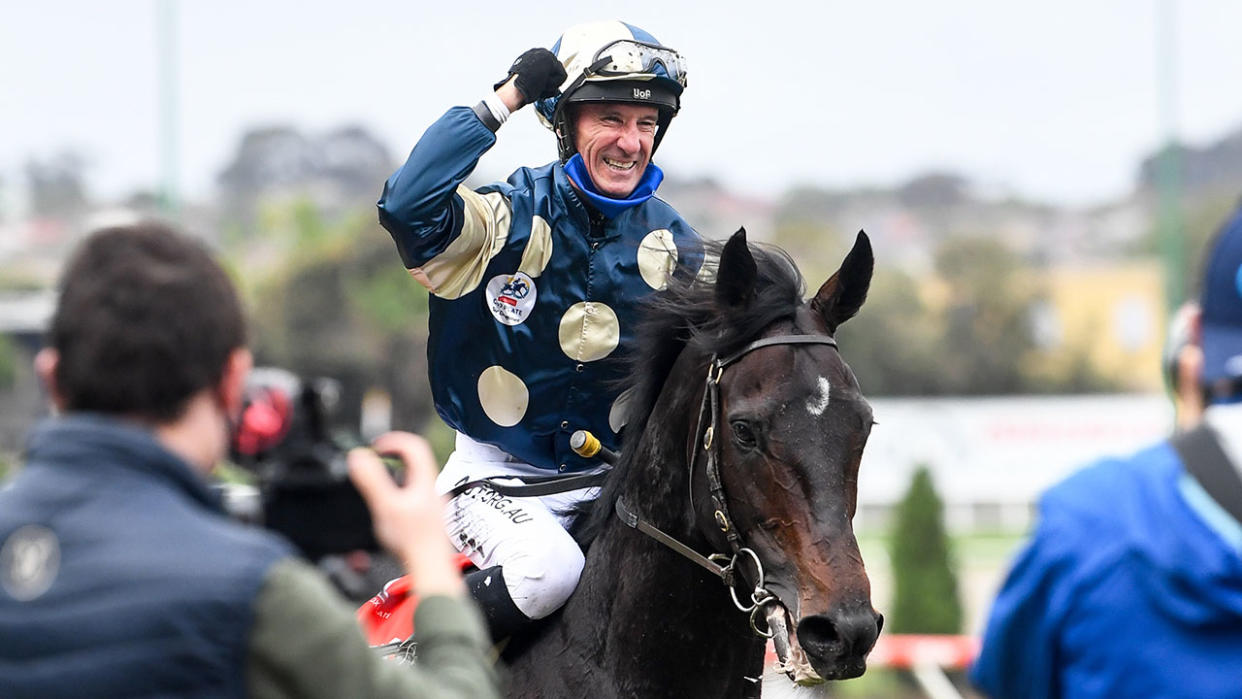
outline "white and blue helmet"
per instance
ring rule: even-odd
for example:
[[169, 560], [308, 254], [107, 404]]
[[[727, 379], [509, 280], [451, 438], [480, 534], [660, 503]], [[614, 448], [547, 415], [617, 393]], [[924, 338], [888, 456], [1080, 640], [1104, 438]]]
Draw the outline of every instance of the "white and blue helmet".
[[579, 24], [566, 30], [551, 49], [565, 68], [567, 77], [558, 96], [537, 100], [534, 105], [541, 122], [556, 134], [560, 159], [564, 162], [577, 152], [568, 105], [583, 102], [623, 102], [657, 106], [660, 116], [652, 150], [657, 149], [669, 124], [680, 108], [680, 97], [687, 84], [685, 59], [674, 50], [666, 47], [643, 29], [615, 20]]

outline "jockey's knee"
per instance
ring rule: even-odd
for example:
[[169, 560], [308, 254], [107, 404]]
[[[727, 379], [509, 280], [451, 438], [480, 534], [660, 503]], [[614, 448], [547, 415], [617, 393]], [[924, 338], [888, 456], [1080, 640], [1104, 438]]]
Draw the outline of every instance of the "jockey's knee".
[[585, 560], [583, 553], [574, 540], [568, 534], [553, 541], [541, 541], [535, 550], [528, 551], [505, 562], [503, 567], [505, 580], [514, 603], [521, 612], [532, 619], [543, 618], [560, 608], [568, 599], [576, 587], [581, 576]]

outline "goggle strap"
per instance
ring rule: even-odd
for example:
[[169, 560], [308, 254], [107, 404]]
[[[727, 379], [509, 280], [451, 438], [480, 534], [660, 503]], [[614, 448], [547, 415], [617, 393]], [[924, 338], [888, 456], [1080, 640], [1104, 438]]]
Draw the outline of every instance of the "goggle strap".
[[612, 55], [600, 57], [584, 71], [584, 76], [595, 74], [600, 70], [612, 62]]
[[673, 80], [684, 85], [684, 78], [680, 77], [683, 72], [680, 67], [672, 68], [663, 56], [679, 57], [678, 53], [673, 49], [637, 40], [619, 39], [608, 44], [597, 51], [596, 55], [597, 59], [584, 71], [584, 75], [607, 75], [599, 72], [613, 61], [613, 55], [599, 56], [617, 44], [630, 44], [651, 49], [648, 60], [644, 61], [641, 67], [641, 72], [648, 73], [658, 63]]

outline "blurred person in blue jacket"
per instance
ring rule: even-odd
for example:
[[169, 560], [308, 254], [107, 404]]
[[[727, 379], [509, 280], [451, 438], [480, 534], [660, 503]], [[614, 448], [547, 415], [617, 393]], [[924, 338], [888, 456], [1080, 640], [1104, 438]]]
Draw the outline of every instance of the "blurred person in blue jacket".
[[[994, 603], [971, 678], [979, 688], [992, 697], [1242, 697], [1242, 423], [1242, 212], [1239, 208], [1221, 228], [1210, 245], [1203, 270], [1198, 317], [1191, 310], [1189, 353], [1175, 363], [1179, 370], [1197, 372], [1193, 385], [1206, 406], [1197, 425], [1179, 421], [1179, 434], [1127, 458], [1106, 459], [1080, 471], [1049, 490], [1040, 501], [1040, 522], [1028, 546], [1019, 554]], [[1188, 412], [1193, 419], [1194, 395]]]
[[[644, 30], [617, 20], [571, 26], [552, 47], [527, 50], [476, 107], [453, 107], [426, 130], [403, 165], [388, 179], [378, 205], [380, 222], [390, 232], [406, 268], [430, 293], [428, 357], [430, 381], [438, 414], [457, 432], [456, 446], [436, 485], [442, 493], [477, 479], [592, 473], [600, 464], [576, 455], [569, 444], [574, 431], [588, 429], [608, 448], [617, 450], [625, 417], [625, 397], [618, 383], [622, 369], [615, 360], [631, 344], [639, 302], [665, 285], [679, 263], [698, 270], [703, 255], [699, 236], [673, 208], [654, 195], [664, 176], [652, 159], [679, 108], [687, 77], [684, 59]], [[480, 569], [467, 575], [468, 586], [483, 608], [495, 639], [559, 609], [576, 587], [585, 556], [567, 530], [570, 508], [598, 495], [594, 487], [532, 498], [511, 499], [480, 485], [452, 499], [446, 523], [453, 543]], [[507, 180], [474, 190], [463, 184], [511, 114], [532, 102], [539, 118], [555, 134], [559, 159], [537, 168], [520, 167]]]

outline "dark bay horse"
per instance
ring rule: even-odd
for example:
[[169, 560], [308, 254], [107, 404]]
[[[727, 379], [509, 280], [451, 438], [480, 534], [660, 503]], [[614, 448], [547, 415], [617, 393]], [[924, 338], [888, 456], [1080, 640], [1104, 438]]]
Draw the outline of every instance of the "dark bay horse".
[[[511, 697], [757, 697], [766, 641], [756, 631], [771, 632], [787, 673], [801, 683], [857, 677], [883, 623], [870, 601], [870, 586], [852, 528], [860, 460], [872, 423], [872, 412], [831, 337], [839, 325], [857, 313], [865, 298], [874, 265], [869, 241], [862, 232], [837, 272], [805, 303], [801, 276], [784, 253], [750, 248], [741, 230], [720, 249], [714, 284], [685, 279], [657, 295], [637, 338], [635, 385], [623, 450], [583, 531], [591, 542], [579, 587], [561, 611], [514, 640], [506, 653]], [[688, 555], [653, 537], [652, 528], [687, 547]], [[720, 572], [693, 556], [713, 554]]]

